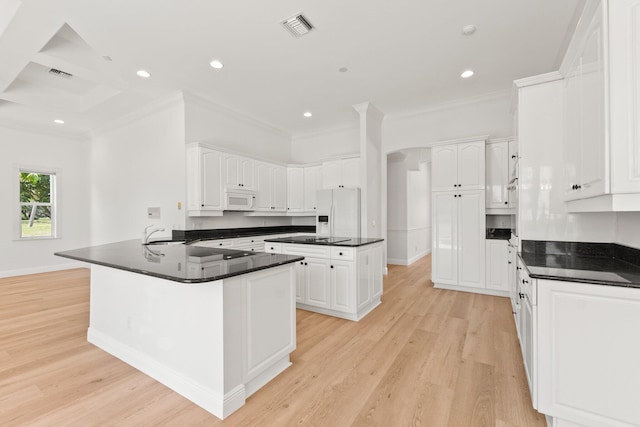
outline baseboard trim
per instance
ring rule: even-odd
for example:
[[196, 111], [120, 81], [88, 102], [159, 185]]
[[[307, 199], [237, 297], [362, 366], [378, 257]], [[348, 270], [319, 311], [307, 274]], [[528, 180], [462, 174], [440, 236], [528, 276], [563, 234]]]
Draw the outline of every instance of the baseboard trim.
[[245, 404], [246, 394], [244, 383], [224, 395], [221, 395], [209, 388], [195, 382], [191, 379], [137, 350], [112, 338], [105, 334], [90, 327], [87, 334], [87, 338], [89, 342], [161, 383], [221, 419], [225, 418]]
[[427, 250], [407, 259], [401, 259], [389, 258], [387, 261], [388, 264], [399, 265], [408, 266], [430, 254], [432, 250]]
[[73, 262], [71, 263], [59, 264], [35, 267], [20, 269], [0, 271], [0, 278], [37, 274], [57, 271], [74, 269], [81, 268], [87, 268], [90, 266], [88, 264], [80, 262]]
[[340, 318], [353, 321], [359, 321], [379, 305], [381, 304], [380, 296], [373, 299], [373, 301], [356, 313], [351, 313], [341, 312], [329, 309], [307, 305], [302, 303], [296, 303], [296, 308], [297, 308], [322, 314]]
[[504, 291], [491, 289], [470, 287], [456, 285], [442, 284], [438, 283], [434, 283], [434, 288], [466, 292], [472, 293], [489, 295], [503, 297], [509, 297], [508, 291]]

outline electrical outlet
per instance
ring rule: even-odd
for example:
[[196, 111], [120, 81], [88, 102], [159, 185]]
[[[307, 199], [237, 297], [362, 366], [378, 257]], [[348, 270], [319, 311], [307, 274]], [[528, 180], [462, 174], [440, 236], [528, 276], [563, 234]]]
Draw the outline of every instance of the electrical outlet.
[[148, 210], [148, 219], [160, 219], [161, 215], [161, 211], [160, 207], [149, 207]]

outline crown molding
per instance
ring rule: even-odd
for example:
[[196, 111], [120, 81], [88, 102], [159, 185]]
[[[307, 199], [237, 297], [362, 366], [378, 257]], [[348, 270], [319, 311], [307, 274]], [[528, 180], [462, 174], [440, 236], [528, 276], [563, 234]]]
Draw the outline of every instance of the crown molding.
[[564, 77], [557, 71], [552, 72], [546, 73], [529, 77], [516, 80], [515, 79], [513, 83], [516, 88], [520, 89], [526, 87], [547, 83], [560, 80]]
[[508, 99], [511, 91], [510, 90], [505, 90], [493, 92], [476, 96], [449, 101], [422, 109], [410, 111], [391, 113], [385, 115], [385, 120], [390, 121], [402, 120], [417, 116], [453, 109], [478, 103], [485, 102]]
[[451, 140], [438, 141], [427, 144], [427, 148], [443, 145], [456, 144], [471, 142], [477, 142], [482, 141], [487, 142], [489, 138], [489, 135], [480, 135], [478, 136], [468, 137]]
[[71, 131], [55, 130], [41, 124], [22, 120], [14, 120], [0, 119], [0, 127], [17, 131], [40, 134], [55, 137], [68, 139], [85, 142], [89, 141], [92, 135], [88, 132], [76, 131], [78, 132]]
[[180, 104], [181, 102], [184, 106], [184, 100], [182, 92], [178, 91], [173, 93], [167, 97], [152, 102], [132, 112], [122, 116], [105, 125], [96, 128], [91, 131], [91, 135], [94, 137], [107, 133], [116, 129], [119, 129], [153, 114], [160, 112]]
[[233, 118], [283, 137], [291, 139], [292, 137], [291, 133], [271, 125], [254, 117], [248, 115], [237, 111], [217, 103], [208, 98], [185, 91], [183, 93], [185, 103], [192, 103], [207, 109], [213, 112], [219, 113], [231, 118]]

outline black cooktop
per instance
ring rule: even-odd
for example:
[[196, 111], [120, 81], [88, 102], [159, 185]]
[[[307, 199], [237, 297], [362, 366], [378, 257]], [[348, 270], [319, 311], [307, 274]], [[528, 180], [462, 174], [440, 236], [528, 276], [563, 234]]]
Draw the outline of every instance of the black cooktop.
[[349, 238], [331, 237], [307, 236], [294, 236], [287, 239], [294, 243], [303, 243], [326, 244], [333, 244], [341, 242], [345, 242], [352, 239]]

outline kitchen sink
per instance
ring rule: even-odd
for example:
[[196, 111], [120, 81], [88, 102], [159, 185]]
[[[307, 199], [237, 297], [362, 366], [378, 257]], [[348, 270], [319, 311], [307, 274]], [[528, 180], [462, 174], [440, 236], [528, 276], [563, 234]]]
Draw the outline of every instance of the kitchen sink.
[[160, 245], [174, 245], [185, 244], [187, 240], [158, 240], [154, 241], [151, 241], [147, 243], [143, 243], [143, 245], [147, 246]]

